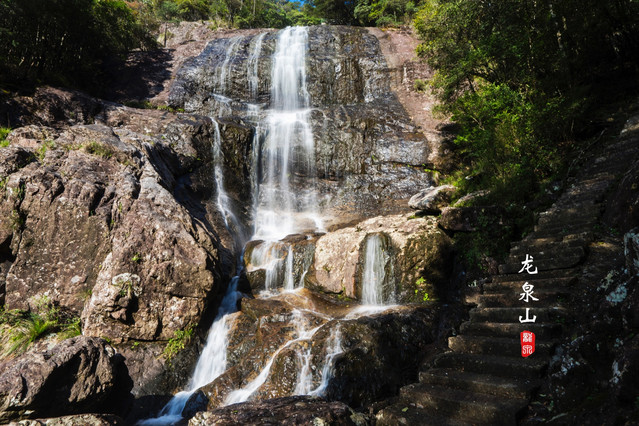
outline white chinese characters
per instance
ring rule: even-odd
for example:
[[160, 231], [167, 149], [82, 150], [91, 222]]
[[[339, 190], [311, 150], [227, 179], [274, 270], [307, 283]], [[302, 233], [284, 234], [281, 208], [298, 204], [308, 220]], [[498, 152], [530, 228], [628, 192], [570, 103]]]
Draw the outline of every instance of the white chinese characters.
[[537, 274], [538, 272], [536, 266], [533, 272], [532, 267], [533, 257], [528, 254], [526, 254], [526, 258], [525, 260], [521, 262], [523, 266], [522, 265], [522, 269], [520, 269], [518, 273], [523, 273], [521, 272], [525, 271], [530, 274]]
[[[522, 286], [523, 293], [520, 294], [519, 300], [523, 300], [525, 303], [529, 303], [531, 301], [538, 301], [539, 299], [533, 296], [533, 292], [534, 286], [526, 282]], [[526, 272], [529, 274], [537, 274], [538, 272], [537, 266], [533, 268], [533, 257], [526, 253], [526, 259], [521, 262], [523, 266], [519, 273]], [[536, 315], [531, 316], [530, 312], [530, 308], [526, 308], [525, 316], [519, 316], [520, 323], [534, 323], [536, 320]]]

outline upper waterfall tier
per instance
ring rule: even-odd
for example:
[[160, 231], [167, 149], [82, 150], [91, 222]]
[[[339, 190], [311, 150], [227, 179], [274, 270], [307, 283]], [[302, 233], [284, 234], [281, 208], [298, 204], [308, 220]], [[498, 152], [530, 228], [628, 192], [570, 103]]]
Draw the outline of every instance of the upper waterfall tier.
[[[390, 87], [391, 74], [376, 38], [365, 29], [334, 26], [316, 26], [213, 39], [199, 56], [185, 62], [172, 85], [170, 100], [172, 106], [214, 117], [220, 122], [226, 188], [232, 205], [238, 206], [239, 216], [253, 223], [255, 229], [267, 229], [281, 214], [280, 207], [295, 214], [287, 219], [299, 221], [289, 232], [317, 229], [317, 215], [310, 214], [312, 203], [323, 213], [325, 227], [381, 214], [405, 211], [405, 202], [418, 188], [429, 184], [429, 176], [423, 169], [429, 165], [429, 146], [421, 129], [415, 127]], [[254, 215], [256, 202], [263, 205], [266, 193], [273, 201], [260, 218]], [[253, 197], [253, 209], [246, 209], [246, 197]], [[294, 203], [288, 195], [289, 191], [297, 194]], [[258, 200], [255, 189], [259, 186], [263, 189]], [[268, 238], [270, 231], [256, 234]], [[273, 145], [274, 137], [281, 141]]]
[[317, 188], [315, 162], [315, 150], [313, 132], [310, 126], [308, 110], [309, 100], [306, 77], [306, 57], [308, 37], [307, 29], [303, 27], [289, 27], [279, 33], [275, 51], [272, 58], [271, 98], [272, 102], [262, 125], [265, 133], [257, 132], [254, 141], [254, 149], [260, 147], [258, 154], [254, 156], [254, 172], [258, 177], [254, 193], [257, 194], [254, 215], [254, 238], [278, 240], [292, 233], [321, 229], [322, 225], [317, 210]]

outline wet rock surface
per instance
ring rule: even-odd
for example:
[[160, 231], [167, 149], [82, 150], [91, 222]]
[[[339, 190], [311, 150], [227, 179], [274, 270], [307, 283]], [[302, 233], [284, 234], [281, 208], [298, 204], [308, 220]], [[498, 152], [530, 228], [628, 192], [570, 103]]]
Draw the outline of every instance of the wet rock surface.
[[[324, 211], [336, 224], [372, 215], [406, 210], [405, 205], [397, 201], [410, 199], [416, 185], [423, 185], [430, 178], [420, 167], [429, 162], [429, 148], [423, 133], [412, 124], [410, 118], [390, 88], [387, 65], [376, 38], [363, 29], [331, 26], [309, 27], [307, 77], [311, 106], [310, 119], [314, 134], [316, 170]], [[223, 121], [256, 128], [258, 123], [264, 119], [264, 109], [270, 103], [271, 56], [275, 48], [277, 32], [265, 31], [263, 36], [239, 34], [231, 38], [213, 40], [197, 58], [186, 61], [178, 73], [169, 98], [172, 106], [203, 114], [224, 117]], [[233, 158], [237, 164], [235, 170], [251, 170], [256, 167], [251, 152], [264, 150], [259, 137], [240, 149], [226, 144], [222, 147], [226, 158]], [[250, 187], [249, 177], [228, 177], [238, 183], [235, 188]], [[256, 68], [258, 79], [255, 95], [250, 92], [249, 78]], [[257, 57], [257, 68], [252, 67], [254, 51], [259, 39], [262, 45]], [[240, 199], [236, 189], [228, 188], [234, 198]], [[299, 177], [303, 182], [310, 177]]]
[[[251, 395], [251, 399], [264, 400], [292, 395], [302, 390], [302, 383], [306, 383], [305, 393], [314, 392], [331, 400], [338, 400], [355, 407], [362, 407], [376, 400], [390, 396], [401, 386], [414, 378], [428, 346], [434, 340], [437, 328], [438, 310], [434, 307], [406, 307], [376, 308], [369, 312], [355, 311], [335, 320], [310, 311], [302, 311], [303, 306], [295, 306], [297, 298], [281, 295], [279, 300], [243, 300], [242, 311], [232, 316], [227, 357], [229, 369], [214, 381], [194, 394], [186, 405], [184, 416], [189, 417], [200, 411], [209, 411], [232, 401], [232, 391], [247, 387], [267, 367], [267, 375]], [[302, 377], [304, 358], [308, 357], [307, 377]]]
[[119, 417], [114, 415], [94, 414], [81, 414], [79, 415], [67, 416], [54, 418], [44, 419], [25, 420], [9, 423], [10, 426], [112, 426], [123, 425], [126, 423]]
[[280, 425], [292, 425], [309, 424], [361, 426], [370, 424], [362, 414], [355, 412], [345, 404], [335, 401], [329, 402], [317, 397], [299, 396], [293, 396], [263, 401], [259, 401], [237, 404], [207, 412], [200, 412], [189, 421], [189, 426], [208, 425], [214, 424], [219, 425], [263, 425], [267, 424]]
[[0, 376], [0, 422], [23, 418], [50, 417], [73, 413], [110, 411], [119, 406], [123, 409], [132, 385], [122, 356], [116, 354], [114, 349], [102, 339], [87, 337], [78, 337], [61, 342], [49, 351], [28, 354], [3, 364]]
[[388, 273], [395, 283], [394, 302], [407, 303], [420, 301], [426, 291], [432, 296], [443, 293], [443, 289], [448, 283], [449, 272], [451, 267], [452, 241], [437, 226], [436, 218], [412, 218], [408, 215], [394, 215], [371, 218], [352, 226], [328, 233], [317, 240], [313, 266], [306, 276], [306, 285], [328, 293], [339, 294], [347, 298], [361, 298], [364, 255], [363, 244], [366, 236], [378, 232], [383, 232], [389, 239], [392, 268], [388, 268]]

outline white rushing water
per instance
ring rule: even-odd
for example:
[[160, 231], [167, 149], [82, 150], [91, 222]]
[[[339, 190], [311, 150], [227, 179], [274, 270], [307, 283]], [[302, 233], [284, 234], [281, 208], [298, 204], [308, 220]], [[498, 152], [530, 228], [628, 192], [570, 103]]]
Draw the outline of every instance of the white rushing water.
[[334, 375], [335, 369], [334, 359], [343, 352], [341, 337], [341, 331], [339, 322], [331, 331], [329, 342], [322, 370], [320, 383], [316, 389], [313, 390], [308, 394], [316, 396], [324, 396], [330, 382]]
[[236, 403], [248, 401], [251, 397], [266, 381], [270, 373], [271, 368], [278, 355], [285, 349], [298, 342], [311, 339], [315, 332], [321, 328], [321, 325], [312, 329], [308, 329], [307, 321], [299, 310], [294, 310], [292, 313], [291, 321], [295, 327], [296, 331], [294, 338], [288, 341], [277, 350], [265, 366], [257, 377], [240, 389], [234, 391], [229, 394], [224, 401], [224, 405], [228, 405]]
[[[256, 128], [251, 157], [251, 183], [253, 194], [254, 239], [265, 240], [252, 250], [249, 268], [264, 269], [266, 274], [266, 290], [273, 294], [279, 287], [286, 291], [296, 290], [295, 263], [293, 245], [278, 240], [292, 233], [323, 230], [322, 220], [318, 212], [316, 188], [315, 149], [312, 130], [309, 122], [310, 100], [306, 84], [306, 55], [308, 39], [307, 28], [295, 27], [282, 30], [278, 34], [272, 59], [271, 80], [271, 104], [265, 115], [261, 115], [258, 104], [259, 86], [259, 61], [266, 32], [253, 38], [249, 49], [246, 64], [247, 85], [251, 103], [246, 107]], [[255, 378], [226, 396], [224, 405], [246, 401], [252, 398], [267, 381], [274, 362], [282, 351], [293, 346], [297, 352], [299, 367], [294, 394], [324, 395], [334, 372], [334, 359], [343, 351], [339, 324], [332, 330], [328, 340], [319, 385], [314, 387], [311, 347], [311, 339], [320, 327], [311, 328], [305, 315], [295, 309], [290, 317], [295, 329], [293, 337], [278, 348]], [[141, 421], [139, 425], [163, 425], [176, 423], [182, 419], [181, 414], [190, 396], [199, 388], [212, 382], [226, 370], [228, 339], [231, 326], [229, 314], [235, 312], [239, 295], [237, 288], [239, 277], [235, 276], [231, 282], [208, 334], [206, 343], [186, 390], [178, 393], [162, 410], [158, 418]], [[226, 226], [235, 236], [237, 241], [246, 241], [245, 236], [237, 235], [242, 229], [224, 185], [224, 168], [221, 132], [215, 119], [215, 127], [212, 149], [218, 208], [224, 218]], [[224, 60], [217, 70], [218, 83], [212, 97], [215, 101], [218, 118], [231, 114], [233, 100], [226, 96], [234, 70], [233, 61], [240, 48], [242, 37], [235, 37], [228, 42]], [[372, 266], [371, 272], [365, 272], [367, 281], [383, 283], [383, 257], [380, 263], [374, 257], [379, 250], [369, 241], [367, 247], [366, 264], [382, 264], [381, 281], [377, 270]], [[379, 292], [366, 290], [364, 303], [381, 304], [383, 299]], [[297, 288], [302, 287], [309, 265], [302, 264], [304, 271], [298, 281]], [[373, 257], [368, 261], [369, 246]]]
[[310, 99], [306, 86], [306, 54], [308, 37], [306, 27], [289, 27], [279, 33], [272, 61], [271, 84], [271, 106], [268, 112], [265, 125], [260, 127], [265, 130], [262, 151], [263, 179], [258, 185], [255, 212], [255, 229], [254, 238], [275, 241], [293, 233], [322, 228], [321, 220], [317, 211], [317, 200], [316, 189], [313, 183], [316, 176], [313, 133], [309, 122]]
[[381, 237], [377, 234], [372, 234], [367, 237], [365, 251], [364, 268], [362, 276], [362, 303], [372, 305], [381, 305], [384, 303], [383, 288], [386, 276], [385, 267], [385, 262], [382, 241]]
[[161, 411], [157, 418], [143, 420], [137, 423], [140, 426], [170, 425], [176, 423], [182, 418], [181, 414], [190, 396], [199, 388], [211, 382], [226, 370], [226, 358], [228, 343], [228, 332], [231, 326], [228, 314], [235, 312], [238, 299], [241, 295], [237, 290], [239, 277], [235, 276], [232, 280], [219, 308], [217, 316], [209, 331], [206, 344], [199, 358], [187, 389], [176, 394]]
[[258, 68], [260, 55], [264, 38], [267, 33], [263, 33], [255, 37], [253, 46], [247, 62], [247, 78], [250, 97], [253, 101], [257, 100], [259, 84]]

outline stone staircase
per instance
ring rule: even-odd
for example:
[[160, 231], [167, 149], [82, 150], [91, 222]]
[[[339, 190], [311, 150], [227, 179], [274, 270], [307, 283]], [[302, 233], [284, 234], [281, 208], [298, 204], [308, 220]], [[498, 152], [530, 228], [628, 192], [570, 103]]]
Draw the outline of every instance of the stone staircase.
[[[520, 242], [513, 243], [507, 262], [499, 267], [499, 274], [483, 287], [483, 292], [474, 301], [478, 306], [470, 311], [470, 319], [461, 325], [459, 335], [449, 338], [449, 351], [438, 356], [419, 375], [419, 382], [403, 387], [393, 404], [379, 411], [376, 416], [376, 425], [442, 425], [515, 424], [524, 412], [547, 370], [551, 355], [563, 335], [566, 321], [570, 320], [570, 312], [567, 308], [572, 292], [571, 288], [576, 283], [596, 226], [602, 213], [605, 194], [626, 168], [638, 152], [636, 139], [626, 139], [608, 146], [604, 152], [613, 154], [594, 159], [572, 186], [564, 192], [551, 208], [541, 214], [533, 233]], [[533, 331], [536, 337], [536, 351], [527, 358], [521, 356], [520, 331]], [[532, 295], [539, 300], [526, 303], [519, 298], [525, 281], [534, 286]], [[538, 274], [519, 273], [527, 254], [533, 257], [533, 270], [537, 267]], [[534, 323], [521, 324], [518, 317], [525, 316], [527, 306], [536, 318]]]

